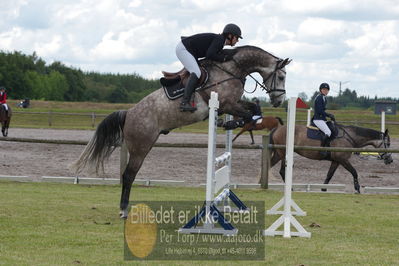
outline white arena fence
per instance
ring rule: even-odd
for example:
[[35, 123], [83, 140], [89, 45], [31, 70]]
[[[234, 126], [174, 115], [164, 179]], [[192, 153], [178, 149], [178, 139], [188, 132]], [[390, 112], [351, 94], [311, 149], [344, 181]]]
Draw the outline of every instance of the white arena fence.
[[[89, 113], [67, 113], [50, 111], [46, 112], [31, 112], [13, 111], [14, 116], [17, 115], [32, 115], [32, 114], [40, 116], [47, 116], [48, 126], [51, 127], [57, 122], [57, 116], [66, 116], [71, 117], [71, 120], [73, 120], [73, 117], [87, 117], [88, 124], [94, 129], [100, 121], [101, 122], [108, 114], [101, 114], [93, 112]], [[381, 121], [339, 121], [340, 124], [351, 125], [381, 125], [382, 130], [388, 126], [399, 126], [399, 122], [389, 121], [385, 121], [385, 114], [381, 116]], [[305, 122], [308, 124], [310, 120], [311, 113], [311, 109], [303, 109], [308, 112], [308, 116], [307, 120], [296, 120], [297, 123], [301, 123]], [[283, 118], [284, 123], [285, 122]]]
[[[269, 188], [274, 189], [283, 189], [283, 184], [269, 184], [270, 160], [270, 152], [272, 148], [286, 149], [284, 145], [269, 145], [269, 136], [267, 135], [262, 137], [262, 145], [251, 145], [235, 144], [231, 147], [235, 149], [258, 149], [262, 150], [261, 163], [261, 173], [260, 184], [230, 184], [236, 188], [256, 188], [260, 187], [265, 189]], [[301, 149], [307, 150], [328, 151], [364, 152], [380, 152], [399, 153], [399, 149], [395, 149], [355, 148], [323, 147], [294, 146], [294, 151]], [[88, 141], [68, 140], [44, 139], [1, 137], [0, 141], [36, 143], [71, 145], [87, 145]], [[344, 187], [344, 185], [336, 184], [297, 184], [293, 183], [293, 189], [296, 190], [309, 191], [323, 188], [339, 190], [339, 189]], [[208, 145], [204, 143], [156, 143], [153, 147], [178, 148], [208, 148]], [[120, 173], [123, 173], [127, 163], [128, 154], [126, 149], [122, 146], [120, 150]], [[395, 187], [381, 187], [383, 188], [366, 187], [364, 192], [399, 192], [399, 188]], [[147, 185], [163, 184], [162, 180], [153, 180], [153, 183], [148, 180], [142, 180], [141, 183]], [[56, 180], [61, 180], [68, 182], [73, 177], [63, 177], [60, 179], [53, 179]], [[216, 148], [224, 148], [225, 144], [217, 144]], [[171, 182], [171, 184], [181, 184], [181, 181]], [[18, 180], [25, 180], [25, 177], [22, 177]], [[115, 181], [110, 182], [115, 184]]]

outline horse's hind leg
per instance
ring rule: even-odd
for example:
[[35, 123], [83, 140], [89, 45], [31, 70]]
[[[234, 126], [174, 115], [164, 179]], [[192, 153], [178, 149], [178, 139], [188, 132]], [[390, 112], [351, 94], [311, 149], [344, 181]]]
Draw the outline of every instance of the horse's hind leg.
[[[339, 163], [334, 161], [333, 160], [330, 166], [329, 170], [327, 174], [327, 176], [324, 182], [324, 184], [329, 184], [330, 181], [332, 177], [337, 169], [339, 165]], [[328, 190], [324, 188], [322, 189], [321, 190], [325, 192], [326, 191]]]
[[245, 129], [244, 128], [242, 129], [241, 130], [233, 139], [232, 142], [234, 142], [244, 131], [245, 133]]
[[7, 137], [7, 130], [8, 132], [7, 127], [7, 122], [4, 122], [4, 124], [2, 124], [2, 128], [1, 132], [2, 130], [2, 135], [5, 137]]
[[249, 132], [250, 133], [251, 141], [252, 141], [251, 144], [255, 144], [253, 134], [251, 129]]
[[10, 122], [10, 118], [9, 117], [6, 123], [5, 130], [5, 135], [3, 136], [7, 137], [8, 135], [8, 130]]
[[360, 186], [358, 180], [358, 176], [357, 172], [353, 166], [352, 166], [350, 162], [346, 160], [347, 161], [341, 162], [342, 166], [352, 174], [354, 183], [354, 188], [356, 192], [356, 193], [360, 193]]
[[150, 146], [143, 152], [139, 152], [137, 151], [133, 152], [129, 152], [130, 154], [129, 161], [125, 170], [122, 176], [122, 189], [120, 205], [120, 218], [127, 218], [128, 214], [128, 207], [130, 195], [131, 188], [137, 174], [140, 169], [143, 162], [149, 151], [151, 150], [152, 146]]
[[282, 178], [283, 182], [285, 182], [285, 163], [286, 165], [285, 160], [284, 158], [282, 161], [281, 159], [281, 165], [280, 170], [279, 172]]

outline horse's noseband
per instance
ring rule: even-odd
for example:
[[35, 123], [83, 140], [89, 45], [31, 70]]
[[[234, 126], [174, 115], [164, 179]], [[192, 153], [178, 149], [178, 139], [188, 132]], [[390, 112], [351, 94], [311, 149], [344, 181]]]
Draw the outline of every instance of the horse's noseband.
[[[279, 60], [276, 65], [275, 70], [271, 73], [269, 75], [264, 81], [262, 85], [263, 90], [265, 90], [268, 94], [272, 92], [278, 91], [283, 92], [276, 97], [279, 97], [287, 92], [286, 91], [285, 89], [277, 89], [276, 86], [277, 86], [276, 81], [277, 77], [277, 73], [280, 69], [285, 75], [286, 73], [282, 68], [285, 66], [283, 65], [280, 66], [280, 62], [283, 60]], [[266, 83], [269, 79], [272, 79], [271, 84], [272, 89], [270, 89], [265, 85]]]
[[[379, 158], [382, 160], [384, 160], [384, 163], [387, 165], [393, 162], [393, 160], [391, 154], [391, 153], [384, 152], [379, 154]], [[387, 136], [383, 133], [381, 133], [381, 140], [382, 140], [379, 146], [380, 148], [383, 144], [384, 148], [389, 148], [390, 146], [390, 140], [389, 136]]]

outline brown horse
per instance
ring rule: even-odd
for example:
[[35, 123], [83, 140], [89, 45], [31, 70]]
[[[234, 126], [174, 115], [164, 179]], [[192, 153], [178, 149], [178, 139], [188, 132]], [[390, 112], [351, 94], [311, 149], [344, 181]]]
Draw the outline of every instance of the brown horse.
[[275, 128], [281, 125], [285, 125], [280, 117], [266, 116], [258, 120], [257, 120], [254, 125], [253, 122], [245, 123], [243, 127], [240, 132], [236, 135], [232, 141], [234, 142], [240, 135], [247, 131], [249, 131], [250, 135], [252, 141], [251, 144], [255, 144], [253, 135], [252, 131], [255, 130], [261, 130], [266, 129], [270, 131]]
[[[331, 147], [348, 147], [359, 148], [371, 145], [377, 148], [389, 148], [390, 144], [390, 137], [387, 129], [385, 132], [381, 132], [371, 129], [354, 126], [335, 125], [338, 130], [338, 135], [331, 142]], [[352, 154], [351, 152], [332, 152], [328, 154], [323, 154], [319, 151], [303, 150], [297, 150], [296, 153], [304, 157], [315, 160], [327, 160], [331, 161], [331, 164], [325, 180], [323, 184], [328, 184], [340, 164], [353, 175], [354, 188], [357, 193], [360, 193], [360, 186], [358, 180], [358, 173], [349, 161]], [[320, 146], [321, 142], [307, 137], [307, 127], [304, 125], [295, 125], [295, 132], [294, 143], [298, 146]], [[285, 175], [285, 150], [281, 149], [272, 149], [271, 168], [281, 160], [282, 160], [280, 171], [280, 175], [284, 181]], [[271, 144], [278, 144], [285, 145], [286, 141], [286, 136], [287, 126], [282, 126], [272, 131], [270, 139]], [[384, 153], [380, 155], [385, 164], [389, 164], [393, 161], [390, 153]]]
[[201, 65], [206, 67], [209, 78], [201, 91], [194, 94], [197, 109], [194, 113], [179, 112], [180, 101], [169, 100], [162, 89], [158, 89], [144, 98], [127, 111], [118, 111], [111, 114], [99, 124], [94, 135], [73, 167], [77, 174], [85, 168], [103, 169], [103, 163], [111, 154], [116, 147], [124, 140], [130, 154], [127, 166], [122, 176], [122, 189], [120, 205], [120, 218], [126, 218], [128, 214], [127, 208], [132, 184], [146, 157], [161, 134], [167, 134], [170, 130], [204, 120], [208, 117], [209, 113], [208, 103], [211, 91], [217, 91], [219, 102], [219, 112], [251, 119], [251, 114], [239, 102], [244, 92], [244, 85], [246, 76], [254, 72], [258, 72], [263, 79], [262, 86], [269, 95], [272, 105], [277, 106], [281, 104], [284, 99], [285, 89], [285, 66], [289, 64], [291, 60], [287, 59], [283, 60], [257, 47], [251, 46], [244, 46], [226, 50], [225, 53], [231, 53], [233, 60], [222, 63], [213, 62], [208, 60], [201, 61]]
[[2, 126], [1, 132], [2, 130], [2, 135], [5, 137], [7, 137], [8, 133], [8, 130], [10, 123], [12, 115], [12, 111], [9, 105], [8, 108], [8, 112], [6, 111], [4, 106], [2, 105], [0, 105], [0, 122]]

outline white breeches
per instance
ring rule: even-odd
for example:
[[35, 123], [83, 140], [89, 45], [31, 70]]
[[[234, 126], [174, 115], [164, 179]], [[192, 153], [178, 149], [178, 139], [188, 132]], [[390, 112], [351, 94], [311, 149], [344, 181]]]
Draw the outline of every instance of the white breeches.
[[180, 41], [176, 47], [176, 54], [178, 58], [186, 69], [191, 73], [195, 73], [198, 79], [201, 75], [201, 71], [196, 60], [193, 55], [189, 52], [187, 50], [183, 43]]
[[8, 105], [5, 103], [1, 105], [5, 106], [4, 107], [7, 112], [8, 110]]
[[262, 117], [260, 115], [256, 115], [252, 117], [252, 120], [256, 120]]
[[314, 124], [322, 131], [328, 136], [330, 137], [331, 135], [331, 131], [324, 120], [313, 120]]

